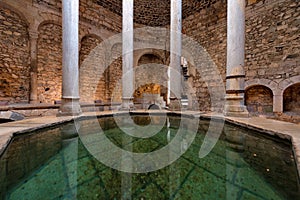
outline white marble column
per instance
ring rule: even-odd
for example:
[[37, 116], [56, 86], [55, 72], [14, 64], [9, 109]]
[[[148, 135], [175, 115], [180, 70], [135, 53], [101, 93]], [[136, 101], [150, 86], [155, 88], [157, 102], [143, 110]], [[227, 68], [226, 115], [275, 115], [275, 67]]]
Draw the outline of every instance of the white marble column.
[[171, 110], [174, 110], [179, 109], [180, 105], [181, 93], [181, 60], [182, 38], [181, 34], [182, 28], [182, 1], [180, 0], [171, 0], [171, 15], [170, 38], [170, 66], [168, 70], [169, 80], [169, 85], [168, 83], [169, 89], [168, 93], [169, 95], [169, 106]]
[[79, 101], [79, 39], [79, 0], [62, 0], [62, 15], [63, 41], [63, 63], [62, 98], [62, 104], [59, 111], [59, 115], [79, 115], [81, 112]]
[[225, 115], [229, 116], [244, 117], [248, 117], [248, 112], [244, 103], [244, 97], [245, 89], [244, 91], [245, 75], [244, 67], [245, 61], [245, 0], [228, 0], [227, 15], [227, 63], [226, 86], [226, 96]]
[[30, 48], [31, 62], [30, 81], [30, 103], [33, 104], [38, 103], [37, 80], [37, 46], [38, 32], [34, 31], [29, 31], [30, 41]]
[[126, 110], [132, 108], [133, 106], [134, 81], [133, 62], [133, 20], [134, 0], [123, 0], [123, 14], [122, 19], [123, 17], [122, 30], [122, 74], [123, 72], [122, 81], [122, 109]]

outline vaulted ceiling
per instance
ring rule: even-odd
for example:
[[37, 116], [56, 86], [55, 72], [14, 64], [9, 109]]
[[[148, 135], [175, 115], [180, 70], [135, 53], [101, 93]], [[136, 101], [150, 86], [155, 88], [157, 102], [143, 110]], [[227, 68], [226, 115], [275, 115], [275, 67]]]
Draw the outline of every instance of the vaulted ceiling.
[[[134, 0], [134, 19], [135, 23], [142, 24], [150, 26], [164, 26], [170, 23], [170, 0]], [[218, 1], [226, 1], [224, 0], [182, 0], [182, 14], [183, 19], [201, 10], [209, 7]], [[122, 0], [94, 0], [98, 4], [111, 11], [119, 15], [122, 15]]]

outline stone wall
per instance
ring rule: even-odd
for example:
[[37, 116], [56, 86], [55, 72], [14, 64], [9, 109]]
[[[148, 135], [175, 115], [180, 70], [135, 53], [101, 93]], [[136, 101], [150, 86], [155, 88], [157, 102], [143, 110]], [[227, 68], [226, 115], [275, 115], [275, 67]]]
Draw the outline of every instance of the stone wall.
[[[0, 9], [0, 36], [1, 40], [0, 47], [0, 68], [1, 72], [0, 77], [0, 100], [1, 104], [14, 103], [25, 103], [29, 102], [30, 90], [30, 66], [32, 66], [32, 71], [35, 72], [35, 65], [37, 65], [37, 74], [38, 78], [37, 85], [38, 102], [52, 103], [56, 100], [60, 100], [61, 96], [62, 62], [62, 41], [61, 37], [62, 33], [61, 24], [61, 0], [36, 0], [32, 1], [9, 1], [1, 2]], [[99, 38], [108, 36], [121, 31], [121, 17], [107, 10], [90, 0], [82, 0], [80, 3], [80, 33], [81, 37], [94, 34]], [[103, 83], [95, 86], [97, 95], [93, 100], [105, 98]], [[87, 47], [96, 41], [83, 41], [83, 55], [81, 61], [87, 53], [93, 47]], [[34, 40], [36, 34], [38, 35], [37, 44], [37, 50], [35, 53], [34, 46], [30, 48], [32, 44], [30, 39]], [[28, 30], [34, 34], [32, 38], [29, 37]], [[35, 64], [35, 54], [37, 54], [37, 64]], [[33, 56], [32, 63], [30, 63], [30, 55]], [[23, 17], [15, 13], [24, 13]], [[16, 8], [17, 12], [12, 12]], [[28, 27], [25, 22], [28, 22]]]
[[109, 79], [109, 88], [108, 86], [109, 92], [108, 96], [112, 102], [121, 102], [122, 100], [122, 56], [121, 58], [122, 50], [122, 44], [118, 43], [113, 46], [111, 50], [111, 57], [112, 61], [108, 68], [109, 76], [108, 81]]
[[[97, 27], [99, 27], [100, 26], [109, 30], [121, 32], [122, 23], [122, 19], [121, 16], [115, 14], [99, 5], [96, 0], [81, 0], [79, 1], [80, 5], [80, 19], [82, 22], [86, 22]], [[38, 5], [40, 6], [44, 6], [58, 11], [61, 12], [62, 8], [62, 0], [34, 0], [33, 2]]]
[[246, 79], [263, 78], [273, 80], [277, 82], [290, 77], [299, 75], [300, 71], [300, 46], [299, 42], [300, 28], [300, 23], [299, 19], [300, 15], [300, 2], [292, 0], [284, 0], [273, 1], [269, 0], [269, 1], [262, 2], [255, 4], [249, 6], [247, 10], [246, 31]]
[[43, 103], [52, 103], [56, 100], [60, 100], [62, 92], [62, 30], [61, 26], [51, 23], [42, 25], [39, 29], [38, 48], [38, 55], [37, 59], [38, 65], [38, 87], [39, 101]]
[[[225, 76], [226, 70], [225, 66], [226, 60], [226, 4], [224, 4], [220, 1], [219, 1], [210, 7], [195, 14], [183, 20], [183, 33], [195, 40], [196, 42], [206, 50], [210, 57], [202, 59], [202, 63], [198, 63], [198, 65], [210, 65], [211, 59], [217, 67], [217, 72], [211, 72], [211, 80], [214, 80], [214, 73], [220, 74], [225, 82]], [[192, 106], [198, 110], [206, 111], [211, 110], [210, 94], [207, 85], [209, 83], [204, 81], [208, 79], [201, 76], [208, 75], [204, 67], [202, 71], [196, 70], [191, 70], [190, 76], [188, 81], [190, 85], [193, 89], [192, 93]], [[191, 68], [197, 69], [197, 67], [192, 64], [189, 64]]]
[[27, 101], [29, 100], [30, 78], [29, 80], [30, 67], [29, 63], [30, 59], [29, 50], [29, 37], [26, 23], [20, 16], [11, 10], [0, 7], [0, 102], [6, 102], [11, 103]]
[[[246, 80], [259, 79], [264, 79], [272, 81], [278, 84], [275, 88], [279, 87], [280, 82], [292, 77], [298, 76], [300, 71], [300, 48], [299, 39], [300, 31], [299, 27], [300, 5], [300, 1], [288, 0], [264, 0], [248, 0], [246, 10], [246, 57], [245, 64]], [[220, 1], [214, 4], [210, 7], [195, 14], [190, 16], [183, 20], [183, 33], [196, 40], [199, 44], [205, 48], [218, 68], [219, 72], [222, 76], [225, 84], [226, 68], [226, 28], [226, 20], [227, 10], [226, 5]], [[207, 100], [203, 101], [203, 97], [209, 96], [209, 93], [205, 86], [205, 82], [201, 78], [201, 72], [195, 72], [189, 79], [196, 92], [195, 98], [202, 104], [200, 109], [209, 110], [210, 105]], [[265, 104], [269, 104], [267, 101]]]
[[121, 32], [122, 28], [122, 17], [104, 8], [98, 4], [97, 4], [95, 0], [80, 0], [80, 20], [88, 23], [96, 27], [102, 27], [107, 29], [111, 31], [120, 32]]
[[[81, 40], [80, 57], [80, 65], [83, 64], [80, 68], [80, 96], [82, 102], [94, 102], [94, 100], [98, 100], [105, 101], [105, 88], [106, 90], [105, 74], [101, 68], [104, 68], [105, 63], [104, 58], [105, 60], [105, 55], [98, 55], [102, 58], [99, 64], [99, 58], [94, 59], [95, 54], [91, 51], [99, 51], [95, 48], [102, 42], [101, 38], [97, 38], [94, 36], [86, 36]], [[87, 60], [88, 64], [84, 63], [85, 60]], [[100, 51], [102, 53], [106, 51]]]
[[[246, 12], [246, 81], [256, 79], [264, 79], [272, 81], [276, 84], [300, 75], [299, 19], [300, 11], [299, 1], [289, 0], [248, 0]], [[32, 16], [26, 16], [30, 21], [31, 29], [41, 23], [39, 30], [38, 47], [38, 91], [39, 101], [51, 103], [61, 98], [61, 27], [55, 24], [61, 24], [61, 0], [34, 0], [33, 4], [24, 1], [25, 8], [39, 14], [40, 19]], [[29, 39], [26, 23], [17, 14], [7, 9], [1, 8], [0, 18], [1, 22], [0, 29], [1, 45], [0, 54], [1, 58], [0, 91], [0, 101], [7, 101], [11, 103], [24, 101], [28, 101], [30, 86]], [[209, 54], [215, 64], [225, 83], [226, 65], [226, 1], [211, 1], [212, 4], [205, 9], [199, 9], [188, 16], [184, 12], [183, 33], [197, 41]], [[81, 0], [80, 7], [81, 36], [89, 35], [99, 29], [104, 29], [113, 34], [121, 32], [122, 18], [118, 12], [114, 13], [96, 0]], [[116, 84], [121, 80], [122, 72], [122, 59], [118, 56], [112, 56], [115, 60], [106, 71], [101, 70], [101, 76], [106, 78], [97, 80], [98, 84], [94, 86], [90, 92], [97, 92], [96, 97], [87, 95], [89, 100], [106, 100], [115, 95], [115, 101], [121, 101], [122, 88]], [[200, 110], [210, 110], [211, 104], [208, 100], [210, 95], [206, 75], [211, 72], [209, 80], [214, 80], [215, 72], [198, 71], [194, 69], [188, 81], [193, 91], [190, 91], [190, 100], [197, 100], [201, 106]], [[81, 62], [97, 41], [90, 38], [84, 38], [81, 53]], [[164, 44], [168, 45], [168, 37], [161, 37], [155, 42], [164, 40]], [[100, 69], [91, 69], [86, 75], [92, 74]], [[48, 23], [52, 16], [58, 17], [52, 20], [57, 23]], [[99, 33], [98, 38], [107, 39]], [[121, 50], [121, 45], [117, 47], [119, 54]], [[108, 85], [103, 85], [102, 81], [107, 81]], [[108, 50], [107, 52], [113, 55], [113, 51]], [[82, 26], [87, 27], [83, 32]], [[208, 59], [201, 64], [205, 65]], [[141, 25], [135, 24], [136, 28]], [[192, 69], [194, 64], [190, 63]]]

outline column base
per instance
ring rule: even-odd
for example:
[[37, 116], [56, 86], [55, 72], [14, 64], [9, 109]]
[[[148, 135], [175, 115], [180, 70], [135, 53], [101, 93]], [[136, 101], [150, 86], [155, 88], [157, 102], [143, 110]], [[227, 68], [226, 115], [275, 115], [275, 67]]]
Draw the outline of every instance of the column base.
[[225, 99], [226, 99], [226, 104], [224, 110], [224, 114], [225, 116], [234, 117], [248, 118], [249, 117], [249, 113], [246, 106], [244, 104], [244, 97], [243, 95], [235, 96], [227, 95]]
[[122, 100], [122, 104], [119, 110], [122, 111], [127, 111], [134, 110], [133, 98], [131, 97], [123, 97]]
[[30, 100], [30, 102], [28, 103], [32, 104], [36, 104], [41, 103], [37, 100]]
[[174, 111], [180, 111], [181, 109], [181, 99], [175, 98], [170, 98], [169, 109], [169, 110]]
[[246, 107], [247, 106], [241, 105], [236, 106], [232, 105], [225, 105], [225, 108], [224, 115], [230, 117], [236, 117], [247, 118], [249, 117], [249, 113]]
[[77, 116], [83, 113], [82, 112], [79, 102], [79, 99], [71, 99], [63, 98], [62, 101], [62, 103], [59, 109], [57, 116]]

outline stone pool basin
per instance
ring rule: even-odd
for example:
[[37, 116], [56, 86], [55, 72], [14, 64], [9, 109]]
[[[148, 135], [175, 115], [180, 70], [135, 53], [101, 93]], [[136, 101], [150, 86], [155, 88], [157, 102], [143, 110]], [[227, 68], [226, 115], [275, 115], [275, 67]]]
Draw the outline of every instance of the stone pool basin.
[[[293, 153], [296, 160], [297, 166], [299, 166], [297, 158], [300, 158], [297, 155], [299, 145], [297, 145], [297, 133], [299, 133], [299, 126], [292, 124], [270, 120], [258, 118], [241, 119], [237, 118], [226, 118], [226, 121], [244, 127], [260, 131], [263, 131], [263, 134], [270, 135], [273, 137], [285, 139], [287, 141], [291, 141], [293, 145]], [[0, 135], [0, 139], [2, 143], [2, 147], [1, 151], [3, 152], [6, 146], [13, 137], [30, 131], [52, 126], [55, 126], [59, 124], [72, 121], [74, 119], [71, 117], [63, 117], [59, 118], [53, 117], [46, 117], [44, 118], [32, 119], [14, 123], [4, 124], [1, 125]], [[182, 114], [190, 117], [203, 118], [209, 119], [212, 118], [219, 118], [223, 116], [210, 115], [206, 115], [199, 113], [195, 112], [173, 113], [168, 112], [169, 114], [174, 115]], [[256, 159], [260, 156], [250, 151], [247, 156], [249, 162]], [[198, 180], [195, 176], [195, 170], [192, 166], [186, 173], [188, 174], [190, 171], [191, 182], [194, 177]], [[57, 141], [53, 140], [52, 141], [50, 137], [47, 141], [53, 146], [58, 145], [58, 149], [60, 148]], [[96, 115], [103, 116], [112, 116], [112, 112], [101, 112]], [[268, 174], [272, 173], [272, 166], [264, 170], [269, 170], [262, 173]], [[144, 111], [135, 111], [134, 114], [145, 114]], [[135, 198], [143, 197], [141, 192], [141, 194], [136, 194]], [[183, 185], [187, 187], [190, 183], [190, 178], [188, 182]], [[180, 193], [181, 189], [175, 194], [183, 196], [183, 194]], [[80, 118], [89, 117], [88, 113]], [[253, 172], [244, 171], [243, 173], [249, 174]], [[276, 122], [276, 130], [273, 130], [274, 124]], [[44, 160], [48, 160], [47, 156], [45, 156]], [[147, 191], [148, 189], [155, 186], [148, 186]], [[194, 200], [195, 196], [189, 196]], [[269, 153], [268, 156], [272, 156], [272, 153]], [[162, 190], [165, 191], [165, 187], [164, 189], [162, 185]], [[186, 188], [182, 187], [183, 192]], [[50, 152], [49, 157], [53, 154]], [[245, 195], [250, 195], [245, 192]], [[161, 198], [165, 197], [163, 194]], [[178, 200], [178, 196], [173, 196], [176, 197]], [[187, 162], [186, 165], [190, 165]], [[255, 166], [259, 168], [259, 165]], [[157, 179], [155, 182], [157, 185]], [[237, 180], [241, 182], [243, 180]], [[150, 185], [153, 185], [152, 181]], [[254, 144], [249, 144], [250, 146]], [[182, 173], [184, 173], [184, 168]]]

